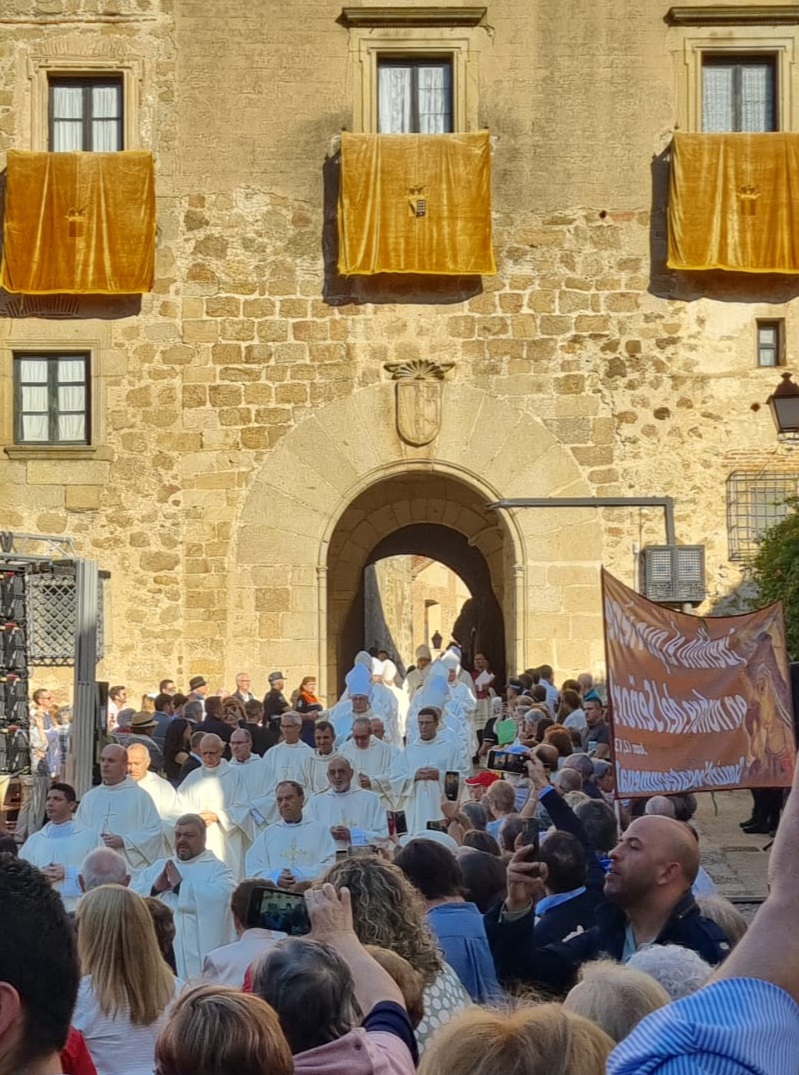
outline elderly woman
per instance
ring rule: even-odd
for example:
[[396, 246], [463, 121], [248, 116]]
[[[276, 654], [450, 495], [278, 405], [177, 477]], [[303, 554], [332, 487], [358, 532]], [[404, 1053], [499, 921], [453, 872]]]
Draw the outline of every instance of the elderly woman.
[[420, 896], [398, 867], [371, 856], [350, 858], [337, 863], [324, 876], [338, 890], [346, 887], [351, 892], [354, 930], [362, 944], [374, 944], [402, 955], [423, 977], [425, 985], [424, 999], [425, 1015], [415, 1033], [421, 1052], [432, 1034], [454, 1014], [470, 1005], [470, 998], [452, 967], [441, 958], [435, 939], [425, 920], [425, 909]]

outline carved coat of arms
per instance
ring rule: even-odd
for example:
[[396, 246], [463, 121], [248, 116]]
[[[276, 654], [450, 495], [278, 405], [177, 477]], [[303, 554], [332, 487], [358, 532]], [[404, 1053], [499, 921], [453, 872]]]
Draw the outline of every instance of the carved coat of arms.
[[385, 368], [392, 374], [395, 381], [396, 401], [396, 420], [398, 433], [405, 442], [416, 447], [427, 445], [438, 435], [441, 428], [443, 384], [446, 373], [454, 364], [450, 362], [441, 363], [428, 360], [413, 360], [405, 363], [389, 363]]

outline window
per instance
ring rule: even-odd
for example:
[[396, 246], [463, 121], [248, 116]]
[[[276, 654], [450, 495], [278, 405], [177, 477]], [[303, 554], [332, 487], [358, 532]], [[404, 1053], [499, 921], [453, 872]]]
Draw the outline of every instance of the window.
[[777, 130], [776, 60], [774, 56], [764, 55], [736, 56], [718, 55], [702, 55], [702, 131], [707, 132], [763, 132]]
[[757, 323], [757, 365], [761, 367], [772, 367], [782, 365], [784, 360], [784, 322], [780, 320], [774, 320], [766, 321], [760, 319]]
[[50, 78], [49, 83], [49, 150], [58, 152], [71, 151], [84, 151], [105, 152], [122, 150], [124, 146], [124, 122], [122, 81], [120, 77], [104, 78]]
[[85, 353], [59, 355], [47, 354], [14, 354], [15, 419], [15, 440], [16, 444], [33, 445], [89, 444], [89, 412], [88, 383], [89, 356]]
[[727, 510], [729, 553], [730, 560], [746, 560], [756, 553], [760, 539], [769, 528], [786, 517], [791, 509], [786, 500], [797, 495], [797, 479], [795, 475], [776, 472], [749, 473], [738, 471], [730, 475], [727, 481]]
[[392, 59], [382, 58], [378, 60], [378, 129], [380, 133], [451, 133], [453, 128], [452, 85], [452, 63], [450, 59], [425, 59], [402, 58]]

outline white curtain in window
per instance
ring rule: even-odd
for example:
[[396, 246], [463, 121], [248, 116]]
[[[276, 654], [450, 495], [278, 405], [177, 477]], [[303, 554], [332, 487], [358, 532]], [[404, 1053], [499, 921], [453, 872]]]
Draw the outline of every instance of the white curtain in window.
[[94, 86], [92, 90], [92, 149], [97, 152], [107, 152], [119, 150], [119, 125], [118, 120], [121, 110], [120, 106], [121, 86]]
[[449, 63], [418, 67], [419, 100], [418, 105], [420, 133], [447, 133], [452, 130], [451, 113], [451, 68]]
[[773, 68], [771, 64], [747, 64], [741, 66], [740, 72], [741, 84], [741, 119], [740, 130], [746, 132], [759, 132], [775, 130], [773, 91]]
[[22, 359], [20, 362], [20, 382], [24, 384], [32, 383], [37, 384], [47, 384], [48, 380], [48, 364], [46, 360], [36, 359]]
[[83, 385], [60, 385], [58, 391], [58, 408], [60, 413], [69, 412], [83, 412], [85, 409], [85, 390]]
[[379, 133], [389, 134], [409, 133], [412, 128], [412, 73], [410, 67], [391, 66], [379, 67], [378, 100], [379, 109], [378, 124]]
[[49, 426], [47, 413], [42, 415], [22, 415], [22, 423], [21, 440], [24, 442], [47, 442], [49, 439]]
[[47, 386], [25, 386], [23, 385], [21, 389], [21, 408], [23, 413], [42, 413], [47, 414], [48, 410], [48, 391]]
[[81, 86], [55, 86], [52, 90], [53, 128], [53, 150], [59, 152], [82, 150], [83, 118], [83, 91]]
[[68, 414], [59, 416], [58, 422], [60, 442], [86, 442], [85, 429], [85, 414]]
[[85, 363], [83, 359], [69, 359], [63, 358], [58, 363], [58, 380], [60, 384], [73, 383], [83, 383], [85, 379]]
[[703, 67], [702, 78], [702, 130], [707, 133], [728, 132], [734, 130], [734, 71], [732, 65], [708, 64]]

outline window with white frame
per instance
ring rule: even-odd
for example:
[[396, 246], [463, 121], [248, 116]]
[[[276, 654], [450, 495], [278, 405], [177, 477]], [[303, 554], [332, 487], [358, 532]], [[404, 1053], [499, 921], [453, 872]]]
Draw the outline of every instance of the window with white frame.
[[104, 77], [50, 77], [49, 82], [49, 150], [57, 152], [79, 151], [106, 152], [123, 150], [124, 144], [123, 82], [120, 76]]
[[733, 56], [704, 54], [702, 58], [702, 85], [701, 89], [702, 131], [708, 133], [735, 132], [765, 132], [778, 130], [776, 56], [759, 54]]
[[453, 66], [450, 58], [430, 58], [380, 57], [377, 64], [378, 86], [378, 132], [386, 134], [413, 133], [431, 134], [438, 133], [451, 133], [453, 129]]
[[16, 443], [24, 445], [85, 445], [89, 443], [89, 354], [82, 353], [48, 354], [15, 353], [13, 358], [15, 411], [14, 431]]

